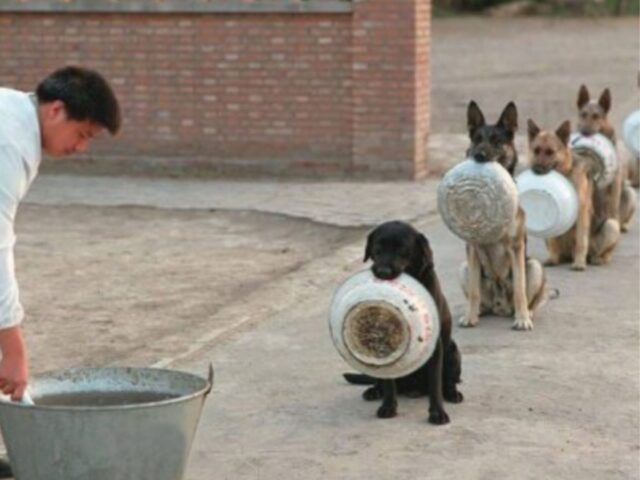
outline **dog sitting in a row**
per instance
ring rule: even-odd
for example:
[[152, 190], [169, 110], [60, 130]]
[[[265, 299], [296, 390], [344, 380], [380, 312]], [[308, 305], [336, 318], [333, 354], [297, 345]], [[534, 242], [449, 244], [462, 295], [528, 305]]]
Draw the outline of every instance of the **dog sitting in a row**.
[[[372, 273], [380, 279], [392, 279], [404, 272], [413, 276], [429, 291], [435, 301], [441, 323], [441, 333], [435, 352], [423, 366], [409, 375], [396, 379], [379, 379], [363, 374], [348, 373], [343, 376], [350, 383], [370, 386], [362, 395], [368, 401], [383, 399], [377, 413], [379, 418], [390, 418], [397, 414], [397, 393], [413, 396], [429, 395], [429, 422], [437, 424], [449, 423], [449, 419], [443, 407], [442, 400], [458, 403], [464, 398], [457, 388], [461, 373], [461, 358], [459, 350], [451, 337], [451, 314], [434, 269], [433, 254], [426, 237], [403, 222], [386, 222], [372, 231], [367, 238], [364, 260], [373, 260]], [[528, 330], [532, 329], [532, 313], [544, 298], [545, 282], [544, 269], [538, 260], [526, 258], [526, 236], [524, 211], [518, 209], [515, 229], [497, 242], [489, 245], [467, 244], [467, 262], [461, 268], [461, 279], [465, 293], [469, 299], [469, 308], [460, 325], [471, 326], [476, 324], [480, 315], [491, 313], [509, 316], [515, 314], [514, 328]], [[517, 161], [514, 138], [517, 127], [517, 110], [513, 103], [508, 103], [496, 125], [487, 125], [482, 112], [473, 101], [468, 108], [468, 125], [471, 144], [467, 156], [478, 162], [498, 162], [513, 176]]]
[[[467, 261], [461, 266], [460, 273], [461, 286], [468, 301], [467, 311], [458, 323], [465, 328], [477, 325], [480, 316], [488, 314], [509, 317], [514, 316], [513, 328], [519, 330], [531, 330], [533, 326], [533, 314], [546, 298], [546, 279], [543, 266], [538, 260], [527, 256], [527, 239], [524, 211], [519, 207], [517, 212], [515, 228], [496, 243], [482, 244], [467, 243], [466, 248]], [[511, 101], [504, 109], [497, 123], [493, 125], [487, 125], [483, 113], [474, 101], [470, 101], [467, 112], [468, 131], [471, 144], [466, 156], [477, 162], [498, 162], [513, 176], [518, 162], [517, 152], [514, 143], [515, 133], [518, 127], [518, 116], [515, 104]]]
[[[615, 147], [617, 140], [615, 130], [607, 117], [612, 105], [611, 93], [608, 88], [603, 91], [597, 101], [592, 99], [586, 86], [582, 85], [579, 90], [577, 102], [578, 112], [577, 131], [586, 136], [598, 133], [608, 138]], [[617, 174], [613, 182], [606, 190], [607, 215], [618, 220], [622, 232], [626, 232], [635, 211], [636, 201], [636, 195], [628, 180], [628, 165], [623, 157], [621, 157]]]
[[[565, 262], [572, 262], [572, 270], [584, 270], [588, 264], [599, 265], [608, 263], [620, 239], [620, 231], [626, 231], [635, 211], [635, 193], [626, 181], [626, 168], [621, 165], [612, 184], [605, 189], [597, 188], [591, 162], [580, 154], [572, 151], [569, 145], [571, 130], [570, 122], [566, 121], [555, 131], [542, 131], [532, 119], [528, 120], [529, 151], [531, 167], [537, 173], [542, 174], [554, 169], [569, 179], [574, 186], [578, 195], [579, 211], [575, 226], [564, 235], [546, 240], [549, 256], [546, 265], [555, 265]], [[585, 86], [581, 86], [578, 96], [578, 130], [582, 135], [602, 134], [615, 143], [615, 132], [607, 118], [611, 103], [611, 96], [609, 90], [605, 89], [597, 102], [589, 99], [589, 93]]]
[[[626, 167], [621, 164], [613, 183], [605, 189], [598, 189], [595, 184], [591, 164], [577, 154], [572, 154], [569, 144], [571, 128], [567, 121], [555, 132], [542, 132], [531, 119], [528, 126], [530, 164], [535, 173], [544, 173], [554, 168], [569, 178], [575, 187], [579, 198], [579, 214], [576, 224], [567, 234], [546, 241], [550, 256], [545, 264], [552, 265], [571, 260], [573, 270], [584, 270], [587, 263], [600, 264], [608, 262], [619, 240], [621, 230], [626, 231], [635, 211], [636, 194], [626, 181]], [[467, 244], [467, 262], [462, 265], [460, 276], [462, 288], [468, 300], [467, 312], [460, 320], [460, 326], [475, 326], [480, 315], [515, 316], [513, 328], [529, 330], [533, 327], [532, 319], [534, 312], [548, 298], [545, 289], [545, 271], [538, 260], [526, 257], [526, 245], [525, 214], [520, 208], [517, 214], [515, 230], [497, 243], [489, 245]], [[486, 125], [484, 116], [474, 101], [469, 104], [467, 115], [468, 132], [472, 143], [466, 156], [480, 162], [497, 161], [513, 176], [517, 163], [517, 155], [513, 140], [517, 125], [517, 110], [513, 103], [507, 104], [496, 125]], [[578, 129], [582, 135], [602, 134], [615, 143], [615, 132], [607, 117], [611, 104], [611, 94], [607, 88], [597, 101], [591, 100], [587, 88], [581, 85], [577, 103], [579, 112]]]
[[[377, 413], [380, 418], [394, 417], [397, 412], [397, 393], [413, 396], [429, 395], [429, 422], [437, 424], [449, 423], [449, 418], [443, 407], [443, 399], [456, 404], [464, 399], [457, 389], [461, 374], [461, 354], [451, 336], [451, 314], [434, 269], [433, 254], [426, 237], [403, 222], [388, 222], [379, 226], [368, 236], [364, 260], [373, 259], [373, 275], [383, 279], [391, 279], [405, 272], [423, 284], [434, 298], [442, 324], [440, 336], [435, 352], [427, 362], [410, 375], [396, 379], [377, 379], [367, 375], [347, 373], [343, 377], [352, 384], [371, 385], [363, 394], [365, 400], [384, 400]], [[636, 194], [620, 181], [605, 189], [597, 189], [591, 170], [593, 165], [571, 152], [569, 145], [571, 130], [570, 122], [566, 121], [555, 132], [543, 131], [530, 119], [528, 125], [530, 164], [535, 173], [546, 173], [553, 168], [568, 177], [575, 187], [579, 198], [579, 215], [575, 226], [566, 234], [547, 241], [550, 257], [546, 264], [554, 265], [563, 261], [573, 261], [573, 269], [583, 270], [588, 262], [598, 264], [608, 262], [620, 236], [620, 220], [626, 226], [634, 214]], [[519, 207], [514, 228], [495, 244], [466, 244], [467, 260], [461, 267], [460, 279], [468, 304], [467, 312], [460, 320], [460, 326], [475, 326], [481, 315], [515, 316], [513, 329], [531, 330], [533, 313], [547, 299], [545, 270], [539, 260], [527, 257], [526, 248], [525, 212]], [[471, 143], [466, 156], [478, 162], [498, 162], [513, 176], [518, 162], [514, 141], [518, 123], [517, 107], [511, 101], [505, 108], [496, 124], [487, 125], [481, 109], [472, 100], [467, 109], [468, 131]], [[578, 129], [584, 135], [601, 133], [615, 142], [615, 135], [606, 117], [610, 107], [610, 93], [606, 89], [597, 102], [590, 101], [588, 91], [582, 86], [578, 98], [579, 116]], [[620, 168], [617, 179], [626, 178], [624, 168]]]
[[[433, 254], [426, 237], [403, 222], [387, 222], [377, 227], [368, 236], [364, 260], [373, 259], [372, 271], [377, 278], [390, 279], [406, 272], [424, 285], [436, 302], [441, 324], [440, 340], [433, 355], [423, 366], [409, 375], [396, 379], [378, 379], [362, 374], [347, 373], [343, 376], [350, 384], [371, 385], [362, 395], [365, 400], [384, 400], [377, 413], [380, 418], [394, 417], [397, 412], [397, 393], [413, 396], [429, 395], [429, 422], [437, 424], [448, 423], [449, 419], [442, 405], [442, 399], [456, 403], [463, 401], [463, 396], [457, 389], [461, 373], [461, 358], [459, 350], [451, 337], [451, 314], [434, 269]], [[460, 323], [464, 326], [474, 326], [481, 314], [517, 315], [513, 328], [532, 329], [531, 314], [543, 299], [545, 290], [545, 271], [538, 260], [526, 258], [526, 234], [523, 211], [519, 208], [515, 231], [493, 245], [467, 245], [467, 262], [461, 269], [463, 289], [470, 300], [467, 314]], [[467, 115], [471, 145], [467, 155], [479, 162], [498, 162], [513, 176], [517, 162], [514, 138], [517, 127], [517, 110], [513, 103], [508, 103], [496, 125], [487, 125], [483, 114], [475, 102], [470, 102]]]

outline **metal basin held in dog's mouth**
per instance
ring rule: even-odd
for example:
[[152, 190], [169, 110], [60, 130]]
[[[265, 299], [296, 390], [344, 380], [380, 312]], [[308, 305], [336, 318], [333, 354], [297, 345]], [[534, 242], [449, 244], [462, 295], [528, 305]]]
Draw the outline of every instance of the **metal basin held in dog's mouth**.
[[440, 182], [438, 189], [438, 208], [445, 223], [452, 232], [467, 242], [482, 244], [494, 243], [504, 237], [515, 224], [518, 207], [518, 194], [515, 183], [506, 169], [496, 162], [479, 163], [471, 159], [467, 159], [448, 171]]
[[33, 379], [29, 387], [35, 406], [0, 401], [0, 424], [15, 475], [18, 480], [179, 480], [183, 477], [192, 442], [206, 396], [211, 390], [213, 378], [212, 369], [208, 380], [194, 375], [169, 370], [125, 368], [85, 369], [80, 368], [44, 374]]
[[368, 268], [348, 278], [335, 292], [331, 306], [329, 324], [332, 339], [336, 348], [343, 358], [355, 369], [378, 378], [397, 378], [411, 373], [423, 365], [431, 356], [435, 348], [440, 328], [437, 309], [429, 293], [418, 281], [405, 273], [392, 280], [377, 279]]
[[591, 172], [599, 189], [603, 189], [609, 186], [614, 180], [619, 168], [619, 164], [616, 149], [612, 142], [602, 134], [584, 135], [577, 133], [571, 135], [569, 144], [573, 153], [579, 155], [582, 159], [591, 162]]

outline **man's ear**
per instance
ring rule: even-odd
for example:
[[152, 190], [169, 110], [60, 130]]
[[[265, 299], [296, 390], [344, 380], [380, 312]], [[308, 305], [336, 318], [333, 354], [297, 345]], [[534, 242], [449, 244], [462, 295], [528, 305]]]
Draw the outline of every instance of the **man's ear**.
[[55, 100], [46, 104], [46, 109], [45, 111], [48, 118], [52, 120], [57, 118], [63, 115], [66, 116], [66, 107], [64, 103], [60, 100]]

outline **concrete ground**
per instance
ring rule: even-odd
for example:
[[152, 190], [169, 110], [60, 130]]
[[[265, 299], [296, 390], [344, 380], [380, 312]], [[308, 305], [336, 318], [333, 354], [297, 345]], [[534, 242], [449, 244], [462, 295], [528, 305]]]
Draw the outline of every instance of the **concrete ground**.
[[[374, 417], [377, 406], [360, 400], [361, 388], [345, 385], [340, 374], [347, 369], [329, 340], [327, 318], [331, 293], [342, 279], [361, 268], [365, 234], [374, 224], [394, 217], [412, 222], [429, 236], [446, 296], [456, 317], [463, 313], [464, 302], [455, 273], [464, 256], [464, 245], [445, 228], [436, 211], [437, 176], [420, 183], [274, 182], [192, 181], [46, 175], [38, 178], [18, 215], [17, 271], [27, 315], [25, 327], [33, 372], [79, 365], [147, 365], [183, 369], [205, 375], [210, 361], [216, 370], [216, 384], [204, 410], [186, 479], [270, 480], [275, 479], [541, 479], [639, 479], [640, 388], [639, 341], [640, 237], [637, 217], [610, 264], [577, 274], [564, 266], [547, 270], [551, 286], [560, 289], [562, 295], [539, 311], [532, 333], [513, 332], [507, 319], [483, 318], [476, 329], [453, 329], [463, 355], [463, 404], [446, 406], [452, 423], [438, 428], [428, 424], [426, 399], [400, 399], [398, 418], [383, 421]], [[581, 81], [598, 91], [608, 85], [613, 89], [615, 125], [637, 104], [637, 21], [631, 20], [588, 21], [457, 19], [434, 21], [432, 158], [437, 172], [458, 161], [464, 152], [464, 113], [468, 100], [475, 97], [492, 121], [509, 99], [515, 99], [521, 110], [521, 125], [531, 115], [543, 126], [555, 126], [572, 115], [576, 92]], [[542, 242], [531, 238], [530, 252], [541, 259], [545, 254]]]
[[[361, 388], [345, 385], [340, 375], [346, 368], [328, 339], [327, 318], [331, 295], [339, 281], [360, 268], [367, 223], [381, 220], [374, 213], [385, 198], [383, 217], [408, 219], [428, 235], [436, 256], [437, 270], [455, 317], [461, 316], [465, 304], [455, 275], [464, 254], [464, 244], [448, 231], [434, 210], [437, 180], [416, 184], [307, 184], [303, 190], [296, 184], [213, 182], [136, 180], [123, 190], [121, 180], [100, 178], [42, 177], [20, 216], [19, 270], [30, 318], [25, 325], [36, 371], [75, 365], [148, 365], [183, 369], [204, 375], [209, 361], [216, 369], [216, 383], [197, 434], [187, 479], [293, 479], [484, 478], [638, 479], [639, 372], [638, 353], [639, 227], [635, 222], [608, 266], [577, 273], [565, 266], [548, 269], [550, 285], [561, 290], [561, 297], [542, 308], [530, 333], [513, 332], [507, 319], [483, 318], [478, 328], [453, 330], [463, 354], [464, 404], [446, 406], [453, 422], [440, 428], [427, 424], [427, 401], [401, 398], [398, 418], [384, 421], [375, 418], [376, 406], [360, 400]], [[277, 214], [215, 209], [224, 199], [243, 198], [261, 211], [272, 211], [283, 196], [291, 199]], [[320, 210], [329, 211], [339, 226], [292, 216], [317, 216]], [[530, 238], [530, 253], [544, 259], [544, 245]], [[78, 206], [68, 197], [72, 188], [83, 193], [86, 206]], [[122, 206], [101, 206], [109, 189]], [[263, 192], [270, 187], [276, 193], [268, 200]], [[156, 203], [164, 191], [162, 209]]]
[[[334, 287], [347, 273], [361, 268], [362, 239], [338, 250], [332, 258], [310, 263], [300, 275], [295, 290], [302, 294], [286, 308], [260, 323], [257, 327], [204, 350], [189, 361], [173, 364], [203, 374], [209, 360], [218, 370], [217, 383], [205, 412], [196, 440], [188, 479], [310, 479], [557, 479], [630, 480], [638, 477], [638, 390], [638, 225], [625, 238], [611, 266], [576, 273], [563, 266], [549, 270], [550, 285], [561, 290], [561, 297], [540, 310], [532, 333], [513, 332], [507, 318], [483, 318], [476, 329], [455, 329], [454, 334], [463, 354], [463, 404], [446, 406], [451, 419], [450, 425], [438, 427], [427, 424], [427, 399], [400, 399], [398, 417], [383, 421], [374, 416], [378, 405], [361, 400], [362, 388], [347, 385], [339, 374], [349, 370], [337, 355], [328, 337], [327, 310]], [[457, 268], [463, 257], [464, 246], [436, 219], [416, 222], [434, 246], [438, 272], [455, 317], [463, 314], [464, 300], [456, 280]], [[536, 241], [531, 253], [542, 258], [542, 246]]]

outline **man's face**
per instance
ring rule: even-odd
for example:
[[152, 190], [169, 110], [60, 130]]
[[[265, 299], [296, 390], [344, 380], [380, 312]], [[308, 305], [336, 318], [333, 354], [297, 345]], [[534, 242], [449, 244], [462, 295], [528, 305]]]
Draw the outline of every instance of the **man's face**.
[[48, 154], [54, 157], [60, 157], [67, 156], [77, 153], [82, 153], [86, 151], [90, 141], [102, 131], [103, 127], [89, 120], [79, 121], [69, 119], [63, 102], [59, 101], [43, 104], [40, 112], [42, 144], [43, 150]]

